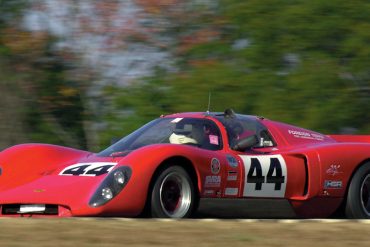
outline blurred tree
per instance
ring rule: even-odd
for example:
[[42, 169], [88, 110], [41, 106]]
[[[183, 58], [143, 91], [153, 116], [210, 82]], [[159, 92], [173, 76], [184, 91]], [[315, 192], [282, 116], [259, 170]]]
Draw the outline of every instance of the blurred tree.
[[[26, 32], [19, 27], [24, 11], [29, 8], [27, 0], [8, 1], [0, 0], [0, 131], [1, 135], [0, 148], [13, 144], [26, 141], [48, 142], [96, 150], [109, 142], [111, 137], [126, 134], [149, 120], [162, 114], [181, 111], [205, 111], [208, 104], [208, 93], [212, 92], [211, 111], [222, 111], [229, 106], [242, 113], [256, 114], [326, 132], [339, 132], [350, 129], [358, 133], [370, 132], [370, 55], [370, 18], [370, 2], [363, 0], [346, 1], [342, 0], [283, 1], [261, 0], [181, 0], [80, 1], [78, 5], [73, 1], [66, 0], [54, 2], [46, 1], [31, 1], [39, 15], [32, 15], [28, 20], [39, 18], [32, 32]], [[64, 17], [45, 25], [51, 15], [41, 15], [44, 9], [58, 9], [63, 8]], [[82, 58], [97, 66], [93, 70], [109, 76], [103, 80], [81, 65]], [[154, 63], [158, 65], [152, 75], [135, 81], [138, 75], [148, 75]], [[49, 33], [59, 34], [63, 41], [56, 50], [56, 38]], [[80, 49], [69, 51], [71, 45], [80, 44]], [[98, 129], [101, 133], [102, 142], [94, 135]], [[102, 96], [100, 91], [103, 84], [107, 85]], [[112, 105], [103, 100], [103, 96], [111, 101]], [[70, 41], [65, 37], [66, 33], [71, 35]]]
[[54, 38], [45, 32], [27, 32], [21, 29], [18, 24], [21, 23], [22, 11], [26, 6], [26, 1], [0, 1], [0, 88], [1, 92], [0, 103], [0, 148], [24, 142], [45, 142], [65, 145], [80, 148], [86, 148], [85, 127], [84, 122], [88, 118], [80, 96], [85, 92], [82, 83], [71, 79], [67, 72], [73, 69], [73, 64], [66, 59], [67, 52], [59, 53], [53, 48]]
[[243, 49], [241, 54], [251, 72], [256, 73], [263, 71], [271, 72], [273, 82], [266, 86], [255, 110], [273, 118], [299, 124], [305, 127], [327, 132], [340, 132], [342, 127], [355, 127], [359, 132], [369, 130], [369, 102], [370, 60], [369, 45], [370, 37], [366, 29], [370, 28], [370, 6], [368, 1], [348, 1], [338, 0], [329, 2], [320, 0], [308, 1], [258, 1], [254, 0], [243, 2], [231, 0], [223, 0], [224, 12], [231, 24], [236, 30], [237, 35], [249, 38], [252, 44], [249, 48]]
[[[120, 114], [108, 114], [109, 134], [122, 132], [127, 133], [151, 118], [167, 113], [181, 111], [205, 111], [207, 106], [208, 93], [212, 92], [211, 110], [222, 111], [230, 106], [238, 112], [261, 115], [277, 120], [288, 122], [328, 133], [345, 131], [351, 129], [358, 133], [370, 132], [370, 46], [370, 36], [368, 31], [370, 27], [370, 2], [362, 0], [347, 1], [341, 0], [330, 1], [318, 0], [308, 1], [298, 0], [294, 1], [252, 0], [245, 1], [235, 0], [219, 0], [211, 4], [200, 1], [188, 1], [188, 8], [177, 12], [155, 10], [172, 22], [166, 33], [175, 39], [174, 46], [169, 48], [176, 56], [177, 70], [167, 72], [159, 69], [156, 74], [125, 89], [110, 88], [106, 90], [114, 100], [114, 107]], [[199, 7], [196, 2], [205, 5], [198, 11], [193, 11]], [[166, 5], [165, 9], [170, 10], [172, 6]]]
[[1, 95], [0, 100], [0, 131], [1, 135], [0, 142], [0, 150], [10, 145], [25, 141], [24, 135], [18, 133], [24, 133], [24, 127], [22, 123], [22, 112], [25, 106], [24, 102], [18, 92], [20, 92], [19, 83], [23, 78], [23, 76], [11, 70], [10, 61], [11, 61], [10, 54], [10, 49], [4, 43], [4, 38], [6, 30], [11, 26], [11, 23], [19, 17], [24, 6], [24, 1], [7, 1], [1, 0], [0, 3], [0, 91]]

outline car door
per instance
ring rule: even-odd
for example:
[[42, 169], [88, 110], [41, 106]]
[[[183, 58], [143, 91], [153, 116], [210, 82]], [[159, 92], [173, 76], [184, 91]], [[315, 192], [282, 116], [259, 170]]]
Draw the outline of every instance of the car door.
[[306, 196], [308, 192], [308, 167], [306, 155], [300, 153], [288, 152], [280, 153], [276, 151], [259, 153], [253, 152], [248, 152], [237, 155], [240, 159], [242, 177], [240, 186], [241, 190], [241, 197], [272, 198], [286, 198], [290, 199], [295, 198], [301, 198]]
[[265, 154], [261, 155], [257, 154], [247, 154], [243, 155], [239, 155], [243, 165], [242, 166], [244, 177], [244, 181], [242, 184], [243, 197], [266, 197], [283, 198], [285, 195], [287, 185], [288, 177], [287, 165], [285, 160], [282, 155], [278, 154], [268, 155], [270, 154]]

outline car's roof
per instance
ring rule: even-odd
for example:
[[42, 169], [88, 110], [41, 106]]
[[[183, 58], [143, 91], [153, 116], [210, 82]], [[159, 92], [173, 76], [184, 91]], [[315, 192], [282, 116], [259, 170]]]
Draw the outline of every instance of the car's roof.
[[[223, 112], [185, 112], [181, 113], [176, 113], [162, 116], [162, 117], [177, 118], [203, 118], [208, 116], [211, 117], [218, 117], [225, 116], [225, 113]], [[234, 114], [237, 116], [241, 117], [260, 118], [260, 117], [255, 116], [251, 115], [239, 114]]]
[[167, 115], [162, 116], [162, 117], [177, 118], [181, 117], [186, 118], [194, 118], [192, 117], [198, 118], [203, 117], [207, 114], [204, 112], [185, 112], [181, 113], [175, 113]]
[[237, 114], [232, 111], [227, 110], [224, 112], [193, 112], [177, 113], [164, 116], [162, 117], [177, 118], [205, 118], [209, 117], [218, 119], [223, 116], [227, 117], [227, 114], [232, 114], [240, 119], [248, 119], [257, 121], [261, 123], [268, 128], [270, 132], [275, 136], [275, 140], [277, 135], [279, 140], [284, 140], [287, 144], [294, 145], [312, 143], [321, 143], [334, 142], [335, 140], [326, 135], [310, 130], [280, 122], [274, 121], [257, 116], [251, 115]]

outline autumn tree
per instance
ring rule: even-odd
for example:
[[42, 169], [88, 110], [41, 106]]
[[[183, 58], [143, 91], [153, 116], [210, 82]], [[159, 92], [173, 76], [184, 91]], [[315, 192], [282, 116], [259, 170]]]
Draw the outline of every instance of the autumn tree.
[[27, 142], [45, 142], [70, 146], [78, 148], [86, 148], [86, 141], [83, 124], [84, 120], [88, 117], [84, 115], [81, 98], [81, 83], [70, 78], [67, 72], [73, 69], [73, 64], [68, 59], [68, 52], [63, 53], [56, 51], [54, 47], [55, 39], [49, 34], [45, 32], [33, 32], [25, 31], [18, 23], [22, 23], [23, 11], [27, 6], [26, 1], [1, 1], [0, 12], [0, 88], [1, 92], [0, 103], [0, 131], [1, 135], [0, 142], [0, 149], [5, 148], [11, 145]]
[[152, 118], [166, 113], [182, 111], [205, 111], [208, 103], [208, 92], [212, 93], [211, 110], [220, 111], [230, 107], [241, 113], [262, 115], [274, 119], [329, 133], [347, 132], [362, 133], [370, 131], [369, 72], [369, 40], [370, 7], [368, 1], [325, 1], [321, 0], [309, 1], [258, 1], [220, 0], [209, 9], [210, 5], [204, 6], [205, 12], [195, 11], [176, 13], [178, 17], [174, 18], [169, 14], [164, 14], [171, 22], [167, 34], [176, 41], [171, 49], [176, 60], [176, 69], [172, 71], [159, 70], [153, 75], [125, 89], [107, 88], [108, 94], [115, 95], [115, 107], [119, 114], [106, 116], [111, 125], [109, 134], [130, 131]]

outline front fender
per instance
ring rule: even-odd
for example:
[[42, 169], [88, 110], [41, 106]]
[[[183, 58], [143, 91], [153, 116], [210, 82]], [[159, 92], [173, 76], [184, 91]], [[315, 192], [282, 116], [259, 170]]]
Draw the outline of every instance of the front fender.
[[[132, 170], [132, 174], [130, 180], [122, 192], [116, 198], [106, 205], [106, 210], [112, 212], [118, 212], [124, 208], [126, 212], [130, 212], [130, 215], [137, 215], [141, 213], [145, 206], [150, 187], [150, 183], [158, 167], [166, 160], [173, 157], [183, 157], [189, 160], [193, 164], [195, 164], [197, 158], [196, 157], [201, 155], [202, 150], [195, 147], [181, 145], [162, 144], [158, 145], [152, 145], [141, 148], [132, 152], [128, 155], [120, 160], [118, 166], [129, 166]], [[199, 171], [197, 166], [193, 166], [199, 180]]]
[[11, 147], [1, 152], [0, 153], [0, 165], [2, 173], [0, 177], [0, 189], [10, 188], [24, 184], [29, 182], [40, 176], [54, 173], [57, 169], [66, 165], [66, 164], [75, 162], [80, 159], [89, 155], [89, 152], [54, 145], [42, 144], [23, 144]]

